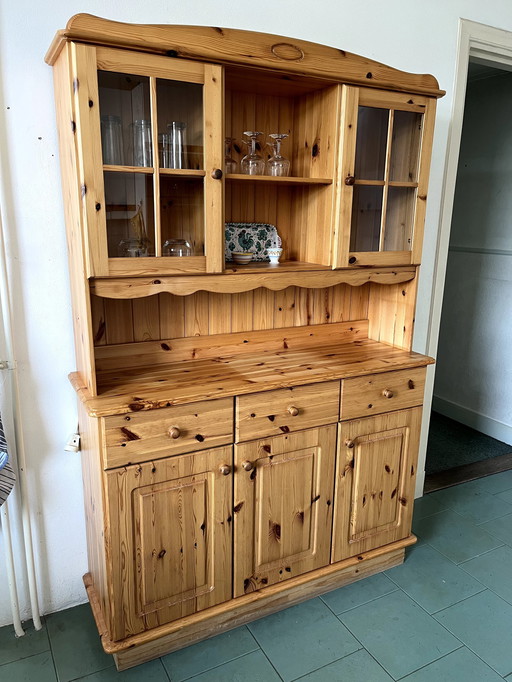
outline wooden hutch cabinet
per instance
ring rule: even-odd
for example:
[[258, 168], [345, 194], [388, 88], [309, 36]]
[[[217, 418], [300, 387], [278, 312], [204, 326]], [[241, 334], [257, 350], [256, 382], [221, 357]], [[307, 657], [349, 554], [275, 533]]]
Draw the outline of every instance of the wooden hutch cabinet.
[[[265, 34], [206, 27], [128, 25], [79, 14], [57, 35], [46, 57], [54, 71], [74, 315], [77, 369], [71, 376], [79, 406], [89, 565], [84, 581], [104, 647], [124, 669], [403, 562], [405, 546], [412, 544], [411, 522], [425, 372], [432, 359], [411, 351], [436, 98], [443, 94], [433, 76], [409, 74], [333, 48]], [[284, 149], [291, 162], [290, 175], [241, 174], [242, 136], [248, 130], [288, 135]], [[241, 266], [229, 259], [224, 225], [256, 224], [266, 240], [273, 228], [283, 244], [278, 265], [263, 258]], [[232, 140], [226, 161], [225, 138]]]

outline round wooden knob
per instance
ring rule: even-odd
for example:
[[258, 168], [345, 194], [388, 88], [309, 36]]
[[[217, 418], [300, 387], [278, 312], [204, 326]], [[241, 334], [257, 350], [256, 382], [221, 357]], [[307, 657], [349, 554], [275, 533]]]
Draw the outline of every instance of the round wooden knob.
[[389, 399], [393, 397], [394, 394], [392, 390], [388, 389], [384, 389], [382, 393], [382, 394], [384, 397]]
[[222, 179], [223, 175], [223, 171], [220, 169], [214, 169], [211, 174], [211, 177], [214, 179], [218, 180]]
[[299, 408], [298, 408], [294, 406], [289, 406], [287, 409], [290, 415], [294, 417], [299, 415], [300, 411]]
[[355, 177], [351, 175], [348, 175], [345, 179], [345, 184], [349, 186], [350, 186], [354, 185], [355, 181]]
[[242, 464], [242, 468], [246, 471], [248, 472], [252, 470], [253, 468], [253, 463], [249, 461], [243, 461]]
[[168, 432], [170, 437], [173, 439], [177, 439], [180, 437], [181, 433], [179, 428], [175, 426], [171, 427], [170, 427]]
[[226, 476], [230, 474], [231, 472], [231, 466], [227, 464], [224, 464], [220, 466], [219, 470], [222, 475]]
[[346, 447], [351, 449], [354, 448], [355, 444], [356, 443], [352, 440], [348, 439], [344, 441], [346, 442], [345, 443]]

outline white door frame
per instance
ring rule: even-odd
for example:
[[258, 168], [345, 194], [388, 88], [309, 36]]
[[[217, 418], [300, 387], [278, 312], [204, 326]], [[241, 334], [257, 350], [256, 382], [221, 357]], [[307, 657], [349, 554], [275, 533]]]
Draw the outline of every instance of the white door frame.
[[[512, 70], [512, 33], [507, 31], [460, 18], [456, 67], [454, 85], [454, 91], [446, 157], [441, 205], [440, 223], [437, 240], [436, 259], [433, 278], [430, 312], [427, 335], [426, 354], [436, 358], [438, 346], [443, 296], [444, 291], [457, 172], [461, 140], [467, 82], [467, 71], [470, 56], [479, 62]], [[427, 373], [422, 429], [420, 444], [416, 490], [416, 496], [420, 497], [423, 493], [425, 473], [424, 473], [429, 425], [433, 393], [435, 369], [431, 367]]]

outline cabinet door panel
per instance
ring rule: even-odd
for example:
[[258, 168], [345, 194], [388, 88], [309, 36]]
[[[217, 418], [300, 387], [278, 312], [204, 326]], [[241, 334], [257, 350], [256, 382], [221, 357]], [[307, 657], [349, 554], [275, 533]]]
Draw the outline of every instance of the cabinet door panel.
[[217, 65], [171, 59], [156, 55], [139, 55], [135, 59], [132, 52], [105, 47], [75, 46], [72, 76], [79, 85], [74, 93], [84, 214], [82, 220], [90, 251], [88, 275], [105, 276], [202, 273], [223, 271], [223, 182], [211, 176], [214, 169], [223, 168], [223, 68]]
[[235, 446], [236, 475], [235, 482], [234, 529], [235, 533], [234, 594], [238, 596], [328, 564], [332, 516], [332, 502], [336, 429], [334, 425], [287, 435], [279, 436]]
[[111, 471], [106, 474], [110, 528], [109, 555], [113, 586], [113, 639], [122, 638], [196, 612], [227, 600], [231, 597], [231, 525], [232, 477], [221, 472], [221, 465], [231, 465], [232, 447], [224, 447]]
[[435, 110], [435, 100], [429, 97], [343, 86], [341, 127], [342, 142], [338, 181], [339, 201], [339, 221], [337, 226], [334, 267], [361, 266], [383, 266], [417, 264], [420, 260]]
[[410, 529], [414, 496], [414, 487], [421, 420], [421, 407], [339, 424], [338, 452], [334, 518], [332, 561], [335, 562], [406, 537], [410, 534]]

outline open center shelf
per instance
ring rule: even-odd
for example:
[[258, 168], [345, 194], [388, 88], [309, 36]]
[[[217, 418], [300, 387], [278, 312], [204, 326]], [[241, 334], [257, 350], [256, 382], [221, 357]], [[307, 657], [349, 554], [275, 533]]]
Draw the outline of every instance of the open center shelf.
[[[367, 321], [302, 328], [288, 328], [273, 332], [257, 332], [226, 335], [180, 339], [167, 343], [155, 342], [146, 345], [146, 358], [140, 357], [141, 366], [115, 369], [109, 369], [111, 359], [116, 358], [115, 362], [123, 362], [123, 346], [103, 347], [101, 364], [106, 368], [97, 373], [98, 396], [93, 398], [83, 386], [78, 372], [69, 376], [91, 416], [102, 416], [147, 410], [179, 404], [307, 384], [428, 365], [433, 362], [432, 358], [404, 350], [367, 338]], [[128, 354], [124, 362], [131, 362]], [[243, 352], [248, 347], [252, 352]]]

